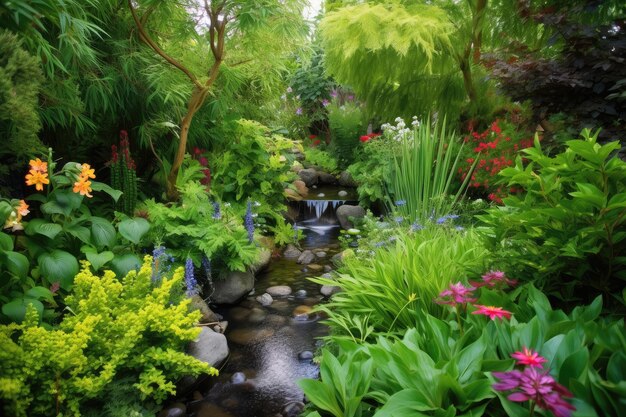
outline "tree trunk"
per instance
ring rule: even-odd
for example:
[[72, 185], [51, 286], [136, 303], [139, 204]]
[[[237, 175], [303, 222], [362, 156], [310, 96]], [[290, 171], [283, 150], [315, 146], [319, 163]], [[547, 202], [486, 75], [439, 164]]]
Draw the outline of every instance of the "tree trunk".
[[189, 129], [194, 116], [197, 111], [202, 105], [207, 94], [203, 94], [204, 90], [194, 88], [187, 107], [187, 112], [181, 122], [181, 127], [178, 147], [169, 173], [168, 174], [166, 184], [166, 190], [167, 196], [170, 201], [174, 201], [178, 199], [179, 194], [176, 185], [177, 176], [183, 161], [186, 151]]

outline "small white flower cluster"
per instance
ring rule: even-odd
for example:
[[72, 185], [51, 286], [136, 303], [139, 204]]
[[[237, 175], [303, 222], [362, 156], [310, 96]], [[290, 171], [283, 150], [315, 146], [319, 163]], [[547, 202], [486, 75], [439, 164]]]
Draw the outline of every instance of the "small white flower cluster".
[[[406, 137], [411, 140], [413, 136], [407, 136], [412, 132], [412, 128], [407, 127], [405, 121], [401, 117], [397, 117], [394, 121], [395, 121], [395, 125], [388, 123], [383, 124], [381, 128], [385, 135], [396, 141], [402, 141]], [[417, 128], [420, 124], [420, 122], [417, 118], [417, 116], [413, 116], [411, 124], [413, 128]]]

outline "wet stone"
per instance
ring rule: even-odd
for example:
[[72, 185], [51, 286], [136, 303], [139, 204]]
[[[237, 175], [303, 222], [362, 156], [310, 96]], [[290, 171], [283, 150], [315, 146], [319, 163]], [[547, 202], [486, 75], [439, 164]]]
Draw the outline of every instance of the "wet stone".
[[233, 308], [230, 311], [230, 318], [235, 321], [243, 321], [247, 318], [251, 311], [247, 308], [245, 308], [238, 306]]
[[298, 298], [303, 298], [307, 296], [307, 291], [303, 289], [296, 291], [294, 295]]
[[168, 407], [161, 411], [158, 415], [158, 417], [184, 417], [186, 414], [187, 407], [182, 403], [174, 403], [174, 404]]
[[318, 264], [309, 264], [308, 267], [310, 270], [315, 271], [319, 271], [323, 270], [323, 266]]
[[297, 263], [302, 264], [309, 264], [315, 259], [315, 255], [312, 251], [308, 250], [306, 250], [297, 258]]
[[320, 290], [321, 294], [327, 297], [331, 297], [330, 296], [341, 291], [341, 287], [337, 286], [323, 285]]
[[329, 265], [324, 265], [324, 270], [325, 272], [329, 272], [332, 271], [332, 267]]
[[232, 384], [240, 384], [246, 381], [246, 377], [244, 373], [242, 372], [236, 372], [231, 376], [230, 380]]
[[347, 191], [343, 190], [341, 190], [338, 192], [338, 196], [341, 197], [346, 197], [348, 195]]
[[293, 315], [295, 316], [304, 314], [308, 314], [307, 315], [311, 313], [312, 309], [310, 306], [306, 305], [299, 305], [301, 306], [297, 306], [293, 311]]
[[274, 301], [271, 306], [271, 310], [272, 309], [280, 313], [287, 314], [289, 314], [290, 310], [290, 305], [288, 301], [284, 299], [281, 299]]
[[201, 405], [196, 414], [196, 417], [233, 417], [233, 415], [214, 404], [206, 402]]
[[277, 327], [285, 324], [286, 318], [283, 316], [278, 315], [274, 314], [269, 314], [271, 315], [268, 315], [265, 321], [268, 325], [275, 326]]
[[300, 402], [292, 402], [284, 406], [282, 413], [281, 413], [283, 417], [295, 417], [299, 415], [305, 407], [304, 403]]
[[323, 251], [318, 251], [320, 252], [316, 252], [316, 256], [319, 258], [323, 258], [327, 256], [327, 253]]
[[266, 319], [267, 315], [266, 311], [262, 309], [258, 308], [255, 308], [251, 310], [250, 314], [247, 319], [250, 323], [254, 323], [256, 324], [261, 323]]
[[270, 294], [266, 293], [265, 293], [261, 295], [257, 297], [256, 296], [256, 301], [260, 303], [260, 304], [264, 306], [268, 306], [272, 304], [273, 300], [272, 296]]
[[298, 358], [300, 360], [309, 360], [313, 359], [314, 356], [312, 352], [310, 351], [304, 351], [299, 353]]
[[241, 345], [248, 345], [260, 342], [270, 337], [274, 334], [274, 330], [262, 328], [260, 329], [237, 329], [230, 332], [228, 336], [228, 340]]
[[266, 289], [266, 292], [273, 297], [282, 297], [290, 295], [292, 293], [292, 289], [289, 286], [285, 285], [275, 285], [277, 286], [272, 286]]

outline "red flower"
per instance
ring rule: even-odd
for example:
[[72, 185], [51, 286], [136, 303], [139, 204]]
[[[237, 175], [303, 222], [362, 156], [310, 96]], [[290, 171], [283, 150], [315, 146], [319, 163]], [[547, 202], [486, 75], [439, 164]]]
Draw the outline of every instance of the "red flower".
[[547, 362], [547, 359], [540, 357], [538, 353], [527, 348], [523, 347], [522, 351], [516, 351], [510, 356], [517, 360], [517, 365], [522, 365], [541, 368], [543, 363]]
[[360, 140], [363, 144], [364, 143], [368, 142], [371, 138], [371, 137], [367, 135], [362, 135], [364, 136], [360, 136]]
[[503, 317], [510, 318], [512, 314], [511, 312], [507, 311], [500, 307], [491, 306], [475, 305], [478, 310], [472, 312], [472, 314], [479, 314], [488, 316], [492, 321], [496, 318], [502, 319]]
[[312, 142], [312, 146], [314, 147], [317, 146], [322, 142], [318, 139], [316, 139]]
[[309, 139], [310, 139], [312, 140], [317, 138], [317, 136], [313, 134], [311, 134], [310, 136], [309, 134]]

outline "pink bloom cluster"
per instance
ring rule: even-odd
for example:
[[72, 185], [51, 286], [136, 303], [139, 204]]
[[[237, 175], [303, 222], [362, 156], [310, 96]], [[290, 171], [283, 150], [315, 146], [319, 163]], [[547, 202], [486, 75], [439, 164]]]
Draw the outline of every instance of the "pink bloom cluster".
[[513, 286], [517, 284], [517, 280], [510, 279], [506, 277], [505, 273], [501, 271], [494, 271], [492, 270], [481, 276], [482, 280], [481, 282], [476, 282], [470, 281], [470, 284], [476, 288], [481, 287], [496, 288], [501, 289], [505, 286]]
[[555, 417], [571, 417], [575, 407], [563, 399], [574, 397], [567, 388], [560, 384], [550, 375], [548, 370], [542, 369], [542, 364], [548, 361], [535, 352], [525, 347], [521, 350], [510, 355], [517, 360], [517, 364], [527, 366], [522, 371], [516, 370], [505, 372], [494, 372], [493, 376], [501, 380], [492, 387], [498, 391], [514, 391], [506, 397], [511, 401], [518, 402], [531, 401], [533, 405], [552, 412]]
[[[469, 303], [475, 303], [477, 299], [474, 295], [473, 291], [480, 287], [499, 288], [505, 285], [515, 285], [517, 281], [508, 279], [502, 271], [490, 271], [482, 276], [482, 282], [470, 282], [471, 286], [466, 286], [459, 282], [449, 285], [448, 289], [441, 292], [435, 302], [444, 305], [449, 305], [456, 308], [459, 305], [465, 306]], [[506, 318], [511, 318], [512, 313], [500, 307], [473, 304], [476, 309], [472, 314], [483, 315], [487, 316], [492, 320]]]

